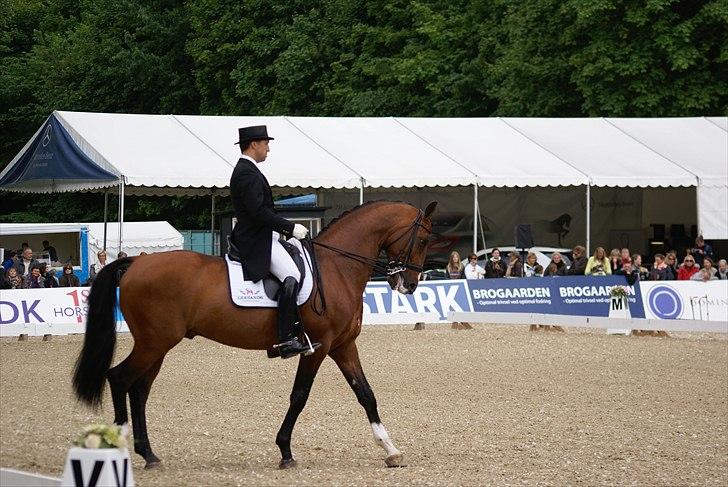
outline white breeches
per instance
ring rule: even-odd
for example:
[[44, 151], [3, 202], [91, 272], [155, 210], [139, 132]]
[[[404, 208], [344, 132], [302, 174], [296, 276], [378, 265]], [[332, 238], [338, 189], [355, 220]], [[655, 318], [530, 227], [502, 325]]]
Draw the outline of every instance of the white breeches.
[[294, 277], [297, 282], [300, 283], [300, 273], [298, 269], [290, 255], [279, 242], [279, 238], [280, 236], [278, 232], [273, 232], [273, 235], [271, 247], [271, 257], [270, 272], [282, 282], [288, 277]]

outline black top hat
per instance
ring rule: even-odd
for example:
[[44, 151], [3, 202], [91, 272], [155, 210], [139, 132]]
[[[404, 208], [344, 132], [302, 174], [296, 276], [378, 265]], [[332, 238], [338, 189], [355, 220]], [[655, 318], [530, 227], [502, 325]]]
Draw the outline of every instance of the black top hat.
[[239, 128], [239, 141], [234, 144], [241, 144], [252, 141], [261, 140], [274, 140], [274, 138], [268, 136], [267, 129], [266, 125], [261, 125], [257, 126], [254, 126]]

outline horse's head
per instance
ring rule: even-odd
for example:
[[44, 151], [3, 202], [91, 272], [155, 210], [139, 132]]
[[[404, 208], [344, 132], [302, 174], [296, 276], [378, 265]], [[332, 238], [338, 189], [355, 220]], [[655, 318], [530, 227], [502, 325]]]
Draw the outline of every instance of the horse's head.
[[432, 231], [432, 223], [430, 218], [437, 206], [437, 202], [431, 202], [424, 211], [419, 209], [416, 217], [404, 233], [393, 233], [391, 242], [387, 242], [386, 250], [389, 263], [387, 264], [388, 282], [392, 289], [408, 295], [414, 291], [418, 284], [427, 251], [430, 235]]

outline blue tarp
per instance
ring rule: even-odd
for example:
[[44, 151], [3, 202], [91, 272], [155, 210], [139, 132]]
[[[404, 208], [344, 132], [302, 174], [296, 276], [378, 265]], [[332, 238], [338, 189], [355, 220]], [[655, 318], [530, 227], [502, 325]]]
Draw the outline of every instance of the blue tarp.
[[117, 181], [118, 177], [100, 167], [83, 153], [53, 114], [51, 115], [16, 163], [0, 180], [0, 187], [12, 187], [33, 181], [73, 180], [82, 181]]
[[278, 200], [275, 203], [276, 206], [316, 206], [316, 194], [310, 194]]

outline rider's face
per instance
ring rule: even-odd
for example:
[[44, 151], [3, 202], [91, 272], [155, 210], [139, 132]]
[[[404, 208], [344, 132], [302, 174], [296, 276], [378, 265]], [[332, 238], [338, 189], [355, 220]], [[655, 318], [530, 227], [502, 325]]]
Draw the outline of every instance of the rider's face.
[[251, 143], [251, 147], [253, 150], [254, 154], [253, 158], [258, 162], [263, 162], [266, 158], [269, 151], [269, 140], [258, 140], [260, 141], [255, 141]]

